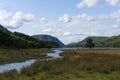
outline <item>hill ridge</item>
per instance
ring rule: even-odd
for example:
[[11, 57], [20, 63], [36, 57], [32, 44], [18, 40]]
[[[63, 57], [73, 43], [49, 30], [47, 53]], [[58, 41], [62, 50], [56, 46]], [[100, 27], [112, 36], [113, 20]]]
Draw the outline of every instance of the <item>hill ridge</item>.
[[46, 34], [38, 34], [31, 36], [33, 37], [40, 40], [47, 41], [51, 41], [56, 42], [61, 46], [59, 47], [64, 47], [65, 46], [64, 43], [63, 43], [56, 37]]
[[66, 45], [69, 47], [76, 47], [80, 46], [81, 47], [85, 47], [86, 42], [88, 38], [90, 38], [94, 41], [92, 42], [95, 43], [95, 47], [120, 47], [120, 36], [88, 36], [87, 38], [83, 39], [84, 40], [71, 44]]
[[23, 33], [17, 32], [12, 32], [8, 30], [1, 25], [0, 26], [0, 48], [9, 48], [13, 49], [18, 48], [16, 49], [21, 48], [21, 49], [30, 48], [47, 48], [54, 47], [58, 47], [60, 46], [56, 43], [51, 41], [41, 41], [37, 39], [32, 37], [32, 36], [27, 35]]

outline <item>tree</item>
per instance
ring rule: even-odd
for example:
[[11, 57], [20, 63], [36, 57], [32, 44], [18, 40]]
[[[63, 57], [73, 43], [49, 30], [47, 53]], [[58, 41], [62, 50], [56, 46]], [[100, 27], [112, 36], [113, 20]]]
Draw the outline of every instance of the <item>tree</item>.
[[91, 50], [93, 46], [94, 48], [95, 44], [92, 42], [94, 41], [90, 38], [87, 39], [86, 47], [89, 47]]

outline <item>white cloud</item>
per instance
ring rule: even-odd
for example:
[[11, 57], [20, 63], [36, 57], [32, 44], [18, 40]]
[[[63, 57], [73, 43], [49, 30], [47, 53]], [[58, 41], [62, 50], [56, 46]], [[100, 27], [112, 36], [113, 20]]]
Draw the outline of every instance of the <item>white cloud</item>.
[[43, 24], [47, 24], [48, 22], [48, 20], [44, 17], [43, 16], [40, 20], [40, 23]]
[[64, 32], [63, 35], [66, 36], [70, 36], [71, 34], [71, 32]]
[[118, 19], [120, 19], [120, 10], [117, 11], [110, 14], [110, 17]]
[[24, 24], [30, 22], [32, 22], [34, 20], [34, 16], [31, 14], [27, 14], [20, 12], [20, 11], [15, 13], [7, 12], [3, 10], [1, 11], [0, 9], [0, 24], [1, 24], [6, 27], [9, 28], [16, 28], [20, 27]]
[[112, 6], [117, 6], [119, 4], [119, 0], [105, 0]]
[[85, 3], [83, 2], [81, 2], [78, 4], [77, 5], [78, 8], [82, 8], [85, 7]]
[[34, 28], [38, 27], [39, 28], [47, 28], [51, 26], [52, 28], [52, 26], [56, 26], [56, 22], [54, 21], [50, 21], [44, 17], [40, 18], [40, 20], [38, 23], [34, 23], [33, 26]]
[[84, 21], [90, 21], [94, 20], [92, 16], [90, 16], [85, 13], [83, 13], [83, 14], [75, 16], [72, 17], [73, 20], [77, 20]]
[[[78, 15], [72, 16], [68, 16], [70, 17], [70, 21], [64, 20], [64, 17], [68, 15], [67, 13], [67, 15], [63, 15], [62, 19], [58, 18], [58, 20], [56, 21], [47, 20], [48, 22], [41, 25], [41, 26], [39, 24], [40, 29], [42, 29], [44, 34], [47, 33], [51, 34], [52, 35], [56, 36], [61, 39], [60, 40], [64, 41], [64, 43], [68, 43], [72, 41], [78, 41], [78, 39], [81, 40], [86, 37], [89, 36], [110, 36], [118, 34], [118, 29], [120, 29], [120, 14], [119, 16], [120, 12], [118, 9], [118, 11], [107, 14], [99, 15], [95, 16], [91, 16], [85, 13]], [[40, 27], [43, 25], [47, 25], [44, 27]]]
[[89, 7], [89, 8], [97, 6], [99, 2], [99, 0], [84, 0], [78, 4], [77, 5], [78, 8]]
[[45, 33], [51, 33], [52, 31], [52, 29], [51, 28], [47, 28], [42, 31]]
[[115, 28], [119, 28], [119, 25], [117, 24], [113, 24], [112, 27]]
[[79, 7], [80, 9], [86, 7], [90, 8], [95, 7], [103, 7], [104, 6], [105, 7], [109, 5], [112, 6], [119, 6], [120, 5], [120, 1], [118, 0], [82, 0], [81, 2], [76, 5], [78, 9]]
[[71, 21], [71, 19], [68, 14], [64, 14], [64, 16], [59, 18], [59, 21], [64, 22], [66, 23]]

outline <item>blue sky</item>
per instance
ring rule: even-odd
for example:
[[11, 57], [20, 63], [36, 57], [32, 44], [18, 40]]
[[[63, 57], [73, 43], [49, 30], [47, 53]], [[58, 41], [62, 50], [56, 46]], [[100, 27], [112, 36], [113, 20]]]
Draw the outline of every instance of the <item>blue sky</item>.
[[12, 31], [16, 31], [28, 34], [28, 35], [41, 34], [49, 34], [55, 36], [65, 43], [66, 44], [71, 42], [75, 42], [83, 39], [88, 36], [108, 36], [119, 35], [120, 29], [120, 0], [0, 0], [0, 24]]

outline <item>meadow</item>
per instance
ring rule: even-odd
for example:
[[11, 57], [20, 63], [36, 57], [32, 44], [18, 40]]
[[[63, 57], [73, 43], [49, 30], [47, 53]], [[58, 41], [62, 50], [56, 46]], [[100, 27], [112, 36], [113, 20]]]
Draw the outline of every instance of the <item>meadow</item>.
[[38, 61], [33, 64], [32, 66], [25, 68], [24, 68], [19, 72], [15, 71], [17, 70], [12, 70], [6, 73], [0, 74], [0, 80], [120, 80], [120, 50], [91, 50], [87, 49], [89, 50], [69, 50], [65, 51], [60, 55], [63, 56], [63, 57], [51, 60], [52, 61], [46, 61], [42, 62]]
[[48, 49], [43, 49], [45, 48], [41, 49], [0, 49], [0, 65], [9, 63], [18, 62], [19, 62], [31, 59], [39, 59], [46, 58], [46, 54], [43, 54], [51, 51]]

